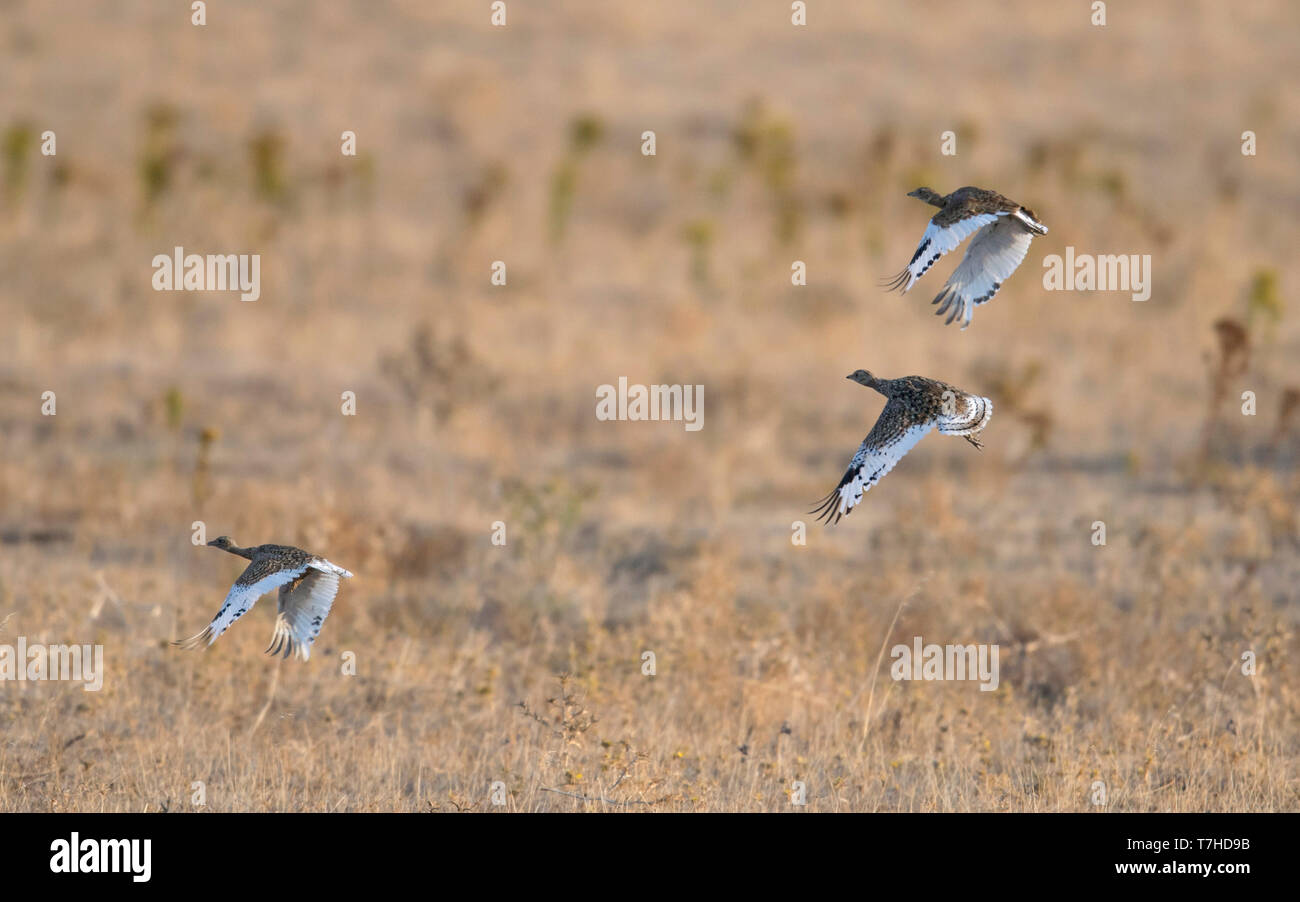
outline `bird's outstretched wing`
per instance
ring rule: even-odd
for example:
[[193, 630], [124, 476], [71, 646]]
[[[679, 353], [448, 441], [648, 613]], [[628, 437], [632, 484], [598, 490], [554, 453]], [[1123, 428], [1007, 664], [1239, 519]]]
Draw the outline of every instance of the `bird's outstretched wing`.
[[340, 568], [325, 570], [321, 564], [314, 564], [300, 579], [280, 587], [278, 611], [274, 632], [266, 653], [286, 657], [295, 654], [305, 661], [309, 658], [311, 646], [318, 635], [324, 620], [328, 615], [338, 591], [341, 576], [352, 576]]
[[1026, 256], [1033, 234], [1021, 220], [1015, 217], [1004, 216], [982, 228], [972, 241], [962, 261], [932, 303], [941, 305], [935, 314], [939, 315], [952, 310], [944, 324], [949, 324], [960, 317], [963, 331], [971, 323], [974, 306], [991, 300], [1004, 282], [1018, 267]]
[[294, 580], [308, 569], [306, 565], [297, 568], [275, 569], [264, 561], [253, 561], [245, 570], [232, 586], [220, 610], [207, 627], [199, 633], [187, 639], [171, 643], [176, 646], [189, 649], [211, 644], [239, 618], [249, 610], [263, 594]]
[[817, 504], [813, 511], [819, 520], [824, 519], [828, 524], [835, 523], [860, 502], [864, 494], [895, 466], [934, 426], [935, 422], [923, 422], [906, 425], [901, 415], [901, 403], [891, 400], [859, 448], [837, 487]]
[[969, 235], [1007, 215], [1004, 211], [974, 214], [944, 225], [939, 224], [933, 219], [929, 222], [917, 249], [907, 267], [891, 279], [883, 284], [889, 290], [900, 290], [904, 295], [912, 286], [940, 257], [956, 248]]

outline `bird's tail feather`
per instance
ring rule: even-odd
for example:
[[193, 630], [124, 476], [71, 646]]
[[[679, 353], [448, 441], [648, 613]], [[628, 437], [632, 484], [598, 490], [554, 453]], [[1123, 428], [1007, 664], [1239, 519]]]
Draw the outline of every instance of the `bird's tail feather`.
[[1023, 223], [1031, 231], [1038, 235], [1044, 235], [1048, 233], [1048, 228], [1040, 222], [1028, 211], [1021, 209], [1016, 211], [1013, 215]]
[[319, 569], [328, 569], [344, 578], [352, 578], [355, 574], [343, 568], [338, 566], [327, 560], [319, 559], [316, 563]]

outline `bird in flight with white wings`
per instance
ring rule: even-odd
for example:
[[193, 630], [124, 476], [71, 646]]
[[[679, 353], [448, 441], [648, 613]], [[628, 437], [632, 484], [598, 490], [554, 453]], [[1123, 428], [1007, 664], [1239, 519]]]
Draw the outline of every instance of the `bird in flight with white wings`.
[[945, 325], [960, 317], [963, 331], [971, 323], [974, 306], [988, 302], [1022, 262], [1035, 235], [1044, 235], [1049, 231], [1032, 211], [994, 191], [973, 187], [964, 187], [944, 197], [927, 187], [920, 187], [908, 194], [941, 209], [930, 221], [908, 266], [884, 285], [890, 290], [900, 289], [904, 295], [940, 257], [956, 248], [968, 235], [975, 234], [963, 259], [932, 303], [941, 305], [935, 313], [940, 316], [951, 309]]
[[296, 547], [270, 544], [246, 548], [237, 547], [228, 536], [222, 536], [206, 544], [251, 560], [250, 564], [233, 584], [219, 612], [203, 631], [187, 639], [171, 644], [188, 649], [210, 645], [267, 592], [279, 587], [278, 612], [271, 641], [266, 654], [288, 656], [295, 654], [305, 661], [338, 592], [340, 578], [351, 578], [353, 574], [323, 558]]
[[837, 487], [810, 511], [829, 524], [837, 522], [860, 502], [864, 494], [881, 479], [934, 427], [942, 434], [961, 435], [978, 450], [983, 447], [978, 436], [991, 420], [993, 404], [988, 398], [970, 394], [943, 382], [918, 376], [881, 379], [860, 368], [846, 378], [885, 395], [887, 402], [876, 422], [854, 456]]

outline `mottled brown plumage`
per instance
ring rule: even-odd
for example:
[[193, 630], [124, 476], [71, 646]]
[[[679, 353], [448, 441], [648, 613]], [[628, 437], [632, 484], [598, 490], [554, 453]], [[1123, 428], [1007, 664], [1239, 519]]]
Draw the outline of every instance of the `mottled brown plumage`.
[[945, 254], [953, 250], [970, 235], [975, 234], [963, 259], [933, 303], [940, 306], [936, 314], [950, 313], [945, 323], [961, 318], [963, 330], [971, 323], [975, 306], [988, 302], [1025, 258], [1033, 236], [1047, 234], [1047, 229], [1031, 210], [994, 191], [968, 186], [943, 196], [924, 186], [908, 194], [939, 208], [939, 212], [932, 217], [908, 266], [883, 284], [890, 290], [899, 290], [904, 294]]
[[[929, 203], [940, 207], [940, 211], [932, 218], [939, 226], [947, 226], [967, 217], [980, 214], [1013, 213], [1020, 210], [1032, 219], [1038, 220], [1032, 211], [1016, 202], [994, 191], [971, 186], [958, 189], [945, 197], [940, 197], [929, 189], [916, 189], [928, 192], [928, 196], [923, 198]], [[916, 191], [913, 196], [919, 196]]]
[[944, 434], [960, 435], [977, 448], [983, 448], [977, 435], [988, 425], [992, 412], [992, 402], [987, 398], [970, 394], [943, 382], [918, 376], [910, 376], [893, 379], [879, 379], [866, 370], [857, 370], [847, 378], [880, 393], [889, 400], [837, 486], [811, 512], [830, 523], [835, 523], [859, 503], [863, 495], [896, 465], [899, 460], [934, 427]]
[[247, 548], [238, 547], [224, 535], [207, 544], [247, 559], [251, 562], [232, 586], [220, 610], [207, 627], [199, 634], [173, 644], [187, 649], [211, 644], [268, 591], [279, 587], [278, 613], [271, 644], [266, 651], [271, 654], [296, 654], [304, 660], [309, 658], [310, 648], [316, 638], [337, 594], [340, 577], [352, 577], [351, 573], [314, 554], [292, 546], [268, 544]]

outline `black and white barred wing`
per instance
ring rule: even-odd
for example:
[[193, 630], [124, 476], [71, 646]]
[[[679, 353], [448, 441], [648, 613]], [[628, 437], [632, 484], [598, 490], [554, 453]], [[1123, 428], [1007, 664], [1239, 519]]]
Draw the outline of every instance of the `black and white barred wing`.
[[249, 565], [232, 586], [218, 613], [203, 631], [189, 638], [172, 644], [187, 649], [191, 649], [211, 644], [252, 607], [262, 595], [295, 579], [309, 569], [305, 566], [297, 568], [269, 570], [263, 563], [255, 561]]
[[892, 469], [934, 426], [933, 422], [919, 423], [904, 428], [885, 425], [891, 417], [891, 401], [855, 455], [837, 487], [817, 504], [813, 511], [819, 520], [824, 519], [828, 524], [836, 523], [862, 500], [863, 495]]
[[278, 612], [274, 632], [266, 653], [286, 657], [295, 654], [305, 661], [309, 659], [310, 649], [331, 609], [338, 591], [341, 577], [349, 577], [353, 574], [324, 561], [312, 563], [301, 578], [280, 588]]
[[953, 435], [975, 435], [984, 429], [991, 418], [993, 405], [990, 399], [954, 390], [947, 390], [941, 398], [941, 412], [936, 422], [939, 433]]
[[944, 324], [949, 324], [959, 317], [962, 321], [962, 331], [970, 324], [973, 316], [973, 307], [991, 300], [1004, 282], [1018, 267], [1025, 258], [1033, 236], [1023, 221], [1015, 216], [1004, 216], [982, 228], [972, 241], [961, 263], [932, 303], [941, 305], [935, 314], [939, 315], [952, 310]]
[[885, 284], [889, 290], [900, 289], [904, 295], [920, 277], [943, 255], [954, 250], [966, 237], [1008, 214], [1000, 212], [975, 214], [945, 225], [939, 225], [933, 219], [929, 222], [917, 249], [907, 267]]

